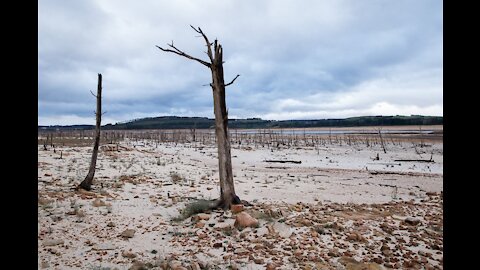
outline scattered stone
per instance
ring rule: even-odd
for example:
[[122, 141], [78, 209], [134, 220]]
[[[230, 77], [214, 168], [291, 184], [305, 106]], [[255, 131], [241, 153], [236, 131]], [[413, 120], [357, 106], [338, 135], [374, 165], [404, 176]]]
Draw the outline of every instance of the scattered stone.
[[48, 262], [44, 261], [42, 261], [41, 266], [41, 268], [48, 268], [50, 266]]
[[212, 215], [204, 213], [200, 213], [192, 217], [192, 221], [207, 220], [209, 220], [211, 216]]
[[366, 242], [367, 240], [362, 235], [357, 232], [353, 232], [351, 233], [347, 236], [347, 240], [352, 241]]
[[234, 250], [234, 254], [241, 255], [241, 256], [243, 255], [247, 255], [251, 252], [246, 249], [242, 248], [238, 248]]
[[137, 255], [135, 253], [128, 251], [124, 251], [126, 250], [122, 251], [122, 256], [128, 258], [135, 258]]
[[213, 248], [220, 248], [224, 245], [220, 242], [217, 242], [213, 244]]
[[202, 259], [198, 257], [197, 258], [197, 262], [201, 269], [209, 269], [210, 265], [207, 261], [205, 261]]
[[244, 205], [242, 204], [234, 204], [232, 205], [231, 206], [231, 212], [234, 214], [236, 214], [243, 211], [244, 209]]
[[326, 264], [320, 262], [316, 262], [318, 263], [315, 263], [315, 266], [317, 270], [330, 270], [331, 268]]
[[264, 259], [260, 258], [255, 258], [253, 261], [257, 264], [264, 264]]
[[379, 265], [376, 263], [367, 263], [359, 262], [353, 258], [351, 257], [347, 257], [343, 256], [337, 261], [339, 262], [343, 265], [344, 265], [346, 270], [381, 270], [385, 269], [383, 268]]
[[277, 265], [273, 263], [268, 263], [266, 267], [266, 270], [275, 270], [277, 269]]
[[205, 225], [205, 221], [200, 220], [200, 221], [196, 223], [194, 227], [197, 228], [203, 228]]
[[421, 223], [421, 221], [419, 219], [410, 217], [408, 217], [404, 220], [406, 224], [410, 225], [415, 226]]
[[201, 268], [199, 264], [200, 263], [195, 262], [191, 262], [190, 267], [192, 270], [201, 270]]
[[52, 215], [51, 218], [53, 222], [57, 222], [62, 220], [63, 218], [59, 215]]
[[248, 213], [244, 212], [237, 213], [234, 225], [236, 227], [244, 227], [242, 228], [249, 227], [257, 227], [259, 223], [258, 220], [250, 216]]
[[98, 198], [96, 199], [92, 202], [92, 204], [95, 208], [96, 207], [106, 206], [107, 204], [102, 200]]
[[133, 229], [126, 229], [126, 230], [122, 232], [120, 236], [124, 237], [125, 238], [132, 238], [134, 236], [135, 232], [135, 230]]
[[95, 250], [113, 250], [117, 248], [111, 243], [101, 243], [96, 245], [92, 248]]
[[292, 235], [293, 231], [292, 228], [284, 223], [276, 222], [274, 222], [273, 225], [273, 229], [277, 232], [280, 237], [284, 238], [288, 238]]
[[46, 205], [51, 203], [55, 200], [51, 199], [44, 198], [43, 197], [38, 199], [38, 204], [42, 205]]
[[147, 270], [147, 269], [146, 265], [142, 262], [135, 260], [132, 265], [129, 269], [130, 270]]
[[329, 252], [327, 254], [332, 257], [340, 257], [340, 254], [338, 250], [334, 248], [334, 249], [329, 250]]
[[85, 217], [86, 215], [85, 211], [81, 209], [77, 210], [76, 208], [75, 212], [76, 216], [81, 217]]
[[227, 222], [220, 222], [216, 224], [215, 224], [213, 228], [218, 229], [216, 230], [224, 231], [228, 230], [232, 228], [232, 224]]
[[52, 246], [59, 245], [64, 243], [64, 240], [60, 239], [48, 239], [44, 241], [43, 240], [43, 245], [46, 246]]
[[312, 226], [313, 224], [313, 222], [312, 221], [305, 218], [304, 218], [300, 220], [300, 223], [305, 226]]
[[175, 270], [187, 270], [187, 268], [183, 267], [180, 261], [175, 260], [171, 260], [173, 261], [170, 261], [169, 265], [170, 269]]
[[115, 227], [115, 225], [111, 220], [108, 224], [107, 222], [107, 226], [110, 227]]

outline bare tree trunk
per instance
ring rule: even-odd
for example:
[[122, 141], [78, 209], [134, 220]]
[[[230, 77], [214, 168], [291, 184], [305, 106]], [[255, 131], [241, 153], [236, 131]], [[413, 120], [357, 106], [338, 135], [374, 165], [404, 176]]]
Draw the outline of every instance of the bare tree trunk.
[[[207, 46], [207, 54], [210, 60], [210, 63], [191, 56], [176, 48], [173, 44], [167, 44], [171, 49], [165, 49], [157, 46], [160, 50], [173, 53], [201, 63], [211, 69], [212, 79], [211, 85], [213, 92], [216, 138], [218, 151], [220, 186], [221, 191], [220, 198], [216, 206], [226, 209], [230, 208], [231, 204], [236, 204], [241, 202], [235, 192], [233, 178], [231, 158], [231, 150], [228, 132], [228, 112], [226, 108], [225, 93], [225, 87], [232, 84], [238, 77], [238, 75], [228, 84], [224, 84], [223, 61], [223, 52], [222, 47], [216, 40], [211, 44], [208, 39], [201, 29], [191, 26], [197, 33], [201, 34], [205, 41]], [[212, 51], [213, 44], [213, 53]]]
[[101, 116], [102, 115], [101, 110], [101, 102], [102, 80], [102, 75], [98, 73], [98, 83], [96, 99], [97, 99], [96, 122], [96, 126], [95, 133], [96, 131], [94, 147], [93, 149], [91, 162], [88, 174], [78, 187], [87, 190], [91, 190], [91, 186], [94, 178], [97, 158], [98, 154], [98, 150], [100, 142]]
[[230, 208], [231, 203], [239, 203], [235, 192], [233, 178], [231, 158], [231, 150], [228, 129], [228, 112], [226, 108], [225, 89], [223, 76], [222, 55], [220, 50], [220, 54], [215, 59], [218, 65], [212, 65], [212, 74], [213, 82], [212, 86], [214, 103], [215, 127], [217, 142], [219, 166], [221, 196], [219, 206], [226, 208]]
[[381, 131], [381, 128], [378, 129], [379, 138], [380, 136], [381, 145], [383, 149], [384, 153], [387, 153], [383, 139]]

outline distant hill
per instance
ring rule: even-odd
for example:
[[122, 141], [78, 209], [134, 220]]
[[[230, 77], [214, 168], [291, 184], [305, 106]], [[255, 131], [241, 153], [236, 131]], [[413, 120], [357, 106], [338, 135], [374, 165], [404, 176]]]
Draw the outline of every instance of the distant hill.
[[[235, 119], [229, 119], [229, 128], [255, 129], [276, 128], [301, 128], [324, 127], [344, 127], [367, 126], [386, 126], [409, 125], [443, 125], [443, 117], [439, 116], [423, 116], [419, 115], [403, 116], [367, 116], [353, 117], [341, 119], [294, 120], [284, 120], [280, 121], [274, 120], [263, 120], [259, 118]], [[115, 124], [109, 124], [102, 126], [102, 130], [124, 130], [147, 129], [188, 129], [192, 128], [203, 129], [214, 128], [214, 119], [210, 119], [205, 117], [188, 117], [166, 116], [161, 117], [143, 118]], [[76, 125], [62, 126], [57, 125], [53, 126], [38, 126], [39, 130], [73, 130], [71, 129], [83, 130], [94, 129], [94, 125]]]

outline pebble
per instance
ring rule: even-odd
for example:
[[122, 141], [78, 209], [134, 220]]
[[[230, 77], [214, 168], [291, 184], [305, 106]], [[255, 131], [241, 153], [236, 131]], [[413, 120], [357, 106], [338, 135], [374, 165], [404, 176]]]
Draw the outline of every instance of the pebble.
[[127, 238], [132, 238], [134, 236], [135, 232], [135, 230], [133, 229], [127, 229], [121, 233], [121, 236]]
[[405, 220], [405, 222], [406, 224], [415, 226], [421, 223], [421, 221], [419, 219], [410, 217], [407, 217]]
[[135, 253], [128, 251], [124, 251], [126, 250], [122, 251], [122, 256], [128, 258], [135, 258], [137, 255]]
[[48, 239], [44, 241], [43, 240], [43, 245], [46, 246], [52, 246], [59, 245], [64, 243], [64, 240], [60, 239]]
[[244, 209], [244, 205], [242, 204], [234, 204], [232, 205], [231, 206], [231, 212], [234, 214], [236, 214], [243, 211]]

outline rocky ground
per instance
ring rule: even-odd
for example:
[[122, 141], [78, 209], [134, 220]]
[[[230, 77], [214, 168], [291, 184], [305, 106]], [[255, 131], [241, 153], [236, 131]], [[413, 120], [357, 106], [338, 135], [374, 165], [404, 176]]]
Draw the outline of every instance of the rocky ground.
[[[103, 146], [98, 159], [95, 187], [91, 192], [72, 190], [87, 174], [92, 147], [61, 147], [45, 150], [39, 145], [38, 158], [38, 262], [39, 268], [62, 269], [304, 269], [442, 269], [443, 253], [443, 144], [432, 144], [420, 149], [412, 144], [390, 145], [387, 155], [377, 147], [327, 146], [320, 148], [271, 149], [234, 146], [232, 150], [235, 185], [238, 195], [250, 204], [230, 210], [199, 214], [183, 219], [179, 218], [186, 205], [200, 199], [210, 200], [218, 197], [216, 148], [212, 147], [193, 147], [187, 144], [158, 144], [124, 141], [118, 146]], [[302, 160], [300, 164], [268, 163], [264, 160], [288, 160]], [[402, 159], [430, 159], [435, 162], [395, 162]]]

